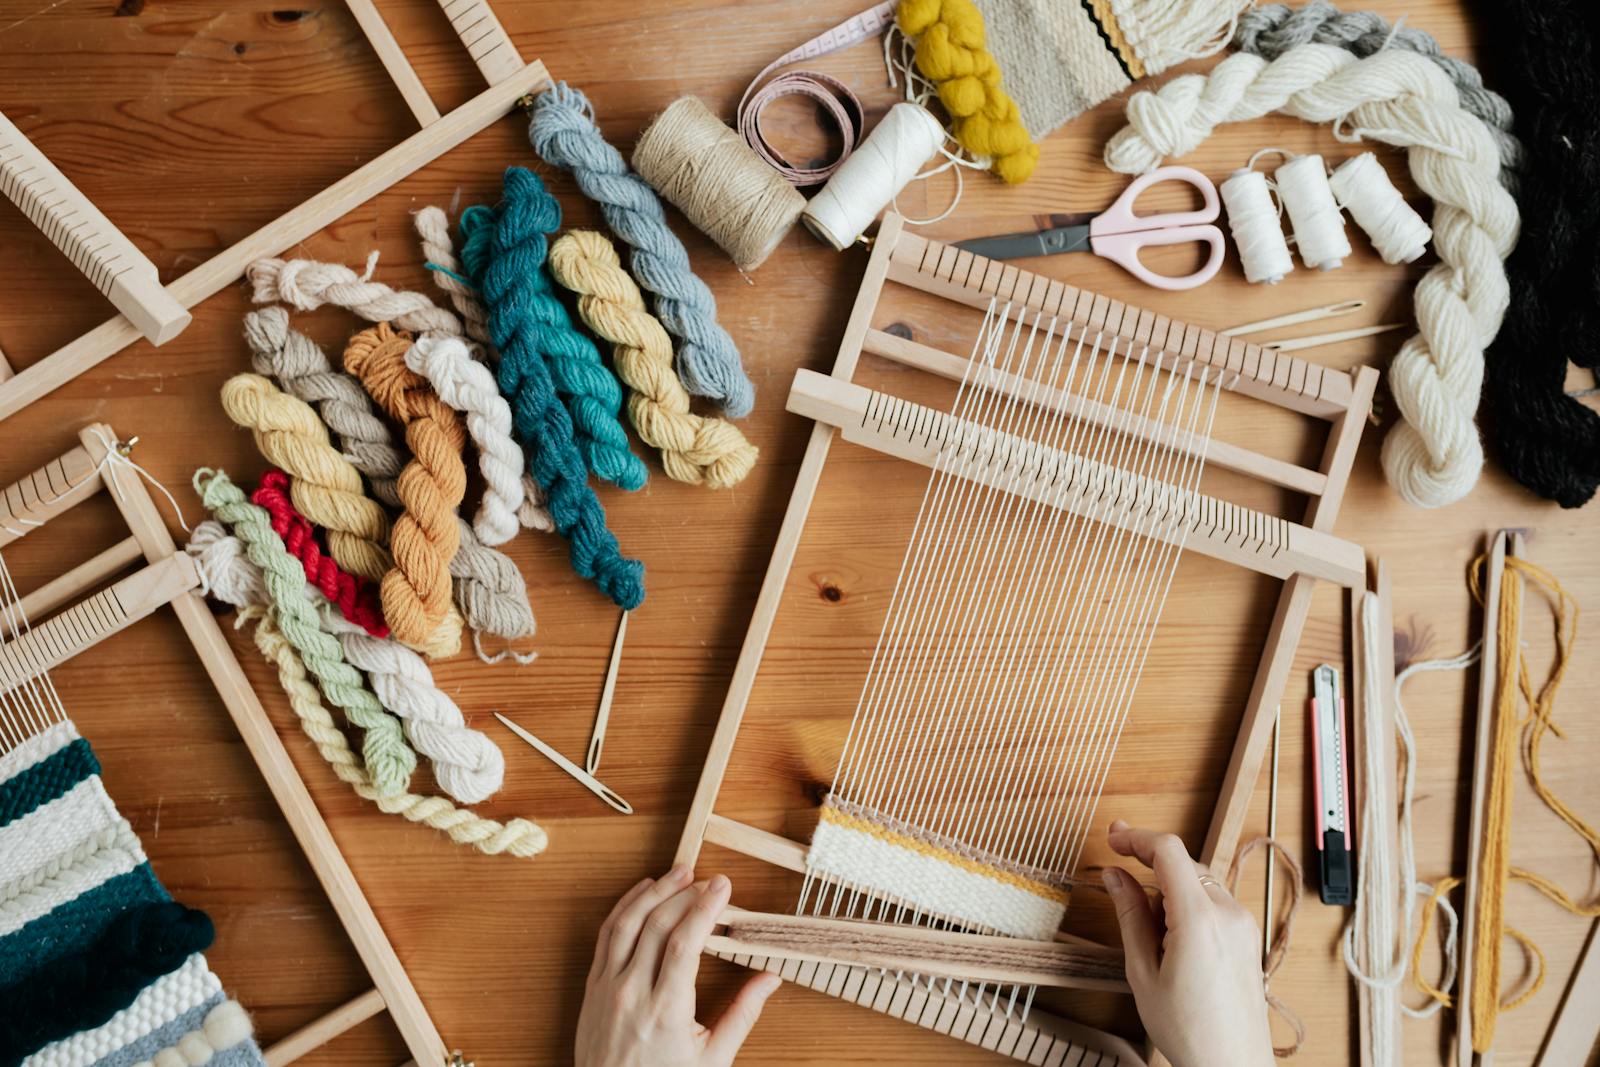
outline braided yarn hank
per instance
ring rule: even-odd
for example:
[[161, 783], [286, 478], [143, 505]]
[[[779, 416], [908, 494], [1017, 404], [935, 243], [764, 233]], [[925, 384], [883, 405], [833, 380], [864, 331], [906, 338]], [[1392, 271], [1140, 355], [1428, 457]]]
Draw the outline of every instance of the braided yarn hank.
[[1517, 207], [1497, 180], [1498, 156], [1484, 123], [1460, 109], [1454, 84], [1435, 64], [1415, 53], [1389, 50], [1361, 60], [1341, 48], [1310, 43], [1287, 52], [1270, 64], [1256, 56], [1236, 54], [1220, 62], [1208, 75], [1180, 75], [1155, 92], [1136, 93], [1126, 107], [1129, 125], [1111, 138], [1104, 153], [1107, 166], [1121, 173], [1140, 173], [1195, 149], [1219, 123], [1248, 120], [1279, 110], [1309, 121], [1349, 126], [1349, 132], [1407, 148], [1412, 176], [1436, 204], [1432, 222], [1440, 262], [1421, 279], [1413, 297], [1419, 332], [1404, 343], [1390, 366], [1389, 384], [1405, 420], [1391, 430], [1382, 447], [1386, 478], [1406, 500], [1423, 507], [1439, 507], [1460, 499], [1474, 486], [1483, 464], [1483, 451], [1474, 422], [1484, 371], [1484, 350], [1499, 327], [1510, 297], [1502, 261], [1517, 239]]
[[[711, 291], [690, 267], [687, 250], [667, 225], [664, 209], [655, 191], [629, 168], [621, 154], [607, 142], [595, 122], [593, 106], [581, 91], [559, 82], [536, 98], [529, 129], [529, 138], [537, 155], [547, 164], [571, 172], [581, 192], [599, 205], [610, 230], [633, 250], [630, 268], [641, 287], [655, 295], [654, 309], [665, 330], [679, 339], [678, 370], [689, 393], [717, 400], [726, 416], [737, 419], [751, 412], [756, 392], [743, 368], [737, 346], [716, 319], [716, 303]], [[468, 273], [475, 275], [464, 238], [463, 259], [468, 260]]]
[[579, 576], [592, 580], [617, 604], [629, 610], [643, 601], [643, 565], [622, 556], [619, 544], [606, 526], [604, 509], [587, 482], [587, 469], [575, 441], [570, 417], [557, 395], [544, 362], [529, 335], [533, 328], [522, 314], [523, 304], [514, 297], [518, 286], [529, 284], [519, 251], [533, 241], [542, 253], [544, 238], [540, 219], [527, 217], [528, 202], [514, 202], [497, 217], [483, 260], [475, 262], [470, 247], [464, 247], [464, 256], [489, 304], [491, 329], [502, 356], [498, 383], [513, 408], [514, 431], [528, 449], [533, 472], [546, 491], [548, 505], [558, 530], [569, 542], [571, 563]]
[[916, 44], [916, 67], [935, 84], [941, 102], [952, 119], [952, 132], [957, 142], [976, 155], [992, 159], [992, 173], [1008, 184], [1021, 183], [1033, 174], [1040, 150], [1032, 141], [1020, 117], [1016, 102], [1003, 89], [999, 64], [985, 46], [984, 16], [971, 0], [900, 0], [897, 11], [897, 27]]
[[354, 668], [344, 660], [337, 639], [322, 630], [317, 611], [304, 597], [305, 575], [300, 563], [289, 555], [281, 539], [272, 531], [267, 512], [246, 500], [243, 493], [223, 472], [202, 468], [194, 475], [194, 486], [206, 508], [244, 540], [250, 559], [263, 570], [265, 583], [284, 633], [303, 657], [330, 700], [340, 707], [352, 724], [363, 730], [362, 755], [375, 787], [385, 795], [403, 792], [416, 765], [416, 754], [405, 741], [399, 722], [385, 711]]
[[674, 372], [670, 337], [647, 310], [638, 287], [622, 267], [615, 249], [607, 238], [595, 231], [571, 231], [559, 238], [550, 249], [550, 270], [557, 283], [578, 294], [579, 316], [593, 333], [613, 343], [616, 372], [632, 390], [627, 404], [632, 423], [645, 443], [661, 450], [664, 470], [674, 480], [724, 489], [739, 483], [752, 468], [759, 453], [735, 426], [725, 420], [704, 418], [689, 412], [690, 398]]
[[404, 354], [412, 346], [412, 338], [381, 323], [353, 336], [344, 353], [345, 370], [360, 379], [380, 408], [402, 426], [413, 458], [402, 471], [396, 486], [405, 509], [390, 533], [396, 564], [382, 579], [381, 592], [385, 615], [398, 641], [436, 657], [452, 655], [460, 648], [461, 620], [452, 607], [449, 562], [459, 548], [457, 510], [465, 495], [466, 473], [462, 457], [467, 435], [457, 415], [428, 388], [427, 381], [407, 368]]
[[443, 210], [433, 205], [419, 209], [413, 220], [425, 261], [436, 285], [448, 295], [454, 308], [464, 323], [466, 336], [483, 345], [489, 345], [488, 313], [475, 289], [463, 279], [460, 264], [456, 258], [447, 215]]
[[[1467, 61], [1443, 53], [1434, 37], [1419, 28], [1390, 24], [1375, 11], [1343, 11], [1327, 0], [1313, 0], [1296, 9], [1284, 4], [1269, 4], [1245, 9], [1238, 17], [1231, 47], [1270, 61], [1300, 45], [1314, 43], [1340, 47], [1362, 59], [1385, 49], [1398, 49], [1418, 53], [1438, 65], [1454, 82], [1463, 109], [1485, 122], [1496, 143], [1501, 161], [1500, 182], [1515, 194], [1524, 158], [1524, 147], [1513, 132], [1513, 112], [1510, 103], [1501, 95], [1485, 87], [1480, 72]], [[1547, 35], [1540, 38], [1543, 44], [1553, 38]]]
[[244, 333], [252, 354], [252, 367], [258, 374], [275, 379], [287, 393], [315, 407], [353, 465], [367, 476], [373, 497], [393, 507], [400, 504], [394, 482], [404, 465], [404, 455], [394, 447], [388, 427], [372, 412], [370, 399], [357, 381], [334, 368], [318, 344], [290, 327], [287, 309], [273, 306], [245, 315]]
[[309, 581], [351, 621], [375, 637], [387, 637], [389, 633], [375, 587], [366, 580], [342, 571], [334, 560], [323, 553], [312, 524], [296, 511], [288, 494], [289, 476], [284, 472], [275, 468], [267, 471], [248, 499], [268, 512], [273, 530], [283, 539], [290, 554], [299, 559]]
[[[428, 668], [417, 654], [392, 640], [376, 638], [339, 616], [310, 584], [301, 591], [321, 611], [325, 629], [337, 637], [349, 663], [367, 673], [382, 705], [401, 719], [406, 735], [418, 752], [429, 758], [439, 787], [459, 802], [475, 803], [495, 794], [504, 780], [504, 759], [498, 747], [482, 732], [467, 727], [461, 709], [437, 687]], [[271, 606], [265, 579], [259, 567], [248, 558], [245, 544], [214, 519], [199, 524], [185, 548], [202, 573], [208, 594], [234, 607]]]
[[258, 449], [269, 462], [286, 471], [291, 477], [290, 493], [298, 510], [315, 524], [327, 529], [330, 553], [346, 571], [377, 581], [394, 565], [386, 545], [390, 530], [388, 517], [377, 503], [364, 495], [360, 474], [331, 444], [327, 428], [307, 403], [279, 390], [270, 380], [257, 374], [243, 373], [226, 380], [220, 393], [223, 410], [234, 423], [251, 430]]

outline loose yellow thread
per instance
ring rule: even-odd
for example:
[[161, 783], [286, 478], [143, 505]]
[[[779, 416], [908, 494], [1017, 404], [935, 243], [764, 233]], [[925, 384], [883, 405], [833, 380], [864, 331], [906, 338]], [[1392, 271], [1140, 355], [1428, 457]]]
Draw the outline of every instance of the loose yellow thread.
[[1002, 74], [995, 58], [986, 48], [983, 16], [972, 0], [900, 0], [897, 17], [900, 30], [916, 44], [916, 65], [935, 84], [940, 101], [952, 118], [952, 134], [962, 146], [977, 155], [992, 158], [992, 171], [1004, 181], [1013, 184], [1025, 181], [1034, 171], [1039, 153], [1022, 122], [1016, 102], [1002, 89]]

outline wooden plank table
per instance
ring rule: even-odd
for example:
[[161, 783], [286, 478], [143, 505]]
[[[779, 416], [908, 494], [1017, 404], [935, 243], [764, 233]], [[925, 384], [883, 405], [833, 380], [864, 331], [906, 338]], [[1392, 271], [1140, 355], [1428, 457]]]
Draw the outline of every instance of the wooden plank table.
[[[640, 814], [622, 819], [495, 725], [488, 712], [503, 709], [575, 759], [584, 749], [616, 622], [615, 610], [569, 574], [559, 541], [525, 534], [509, 549], [528, 577], [540, 626], [537, 663], [518, 670], [459, 658], [437, 672], [475, 723], [505, 743], [508, 783], [484, 813], [535, 816], [551, 831], [551, 851], [533, 862], [479, 857], [362, 804], [320, 766], [244, 636], [234, 643], [444, 1035], [482, 1065], [567, 1063], [593, 932], [616, 894], [669, 861], [809, 426], [782, 410], [793, 369], [827, 367], [866, 258], [832, 252], [798, 231], [749, 279], [675, 217], [761, 392], [745, 430], [764, 455], [744, 485], [718, 495], [656, 478], [639, 494], [602, 493], [619, 537], [648, 565], [649, 602], [632, 618], [603, 772]], [[0, 106], [171, 279], [347, 173], [415, 129], [411, 112], [343, 4], [320, 0], [204, 4], [189, 0], [0, 0]], [[213, 964], [271, 1042], [363, 991], [359, 967], [172, 617], [159, 615], [55, 673], [70, 709], [103, 758], [108, 784], [172, 892], [218, 919]], [[590, 93], [609, 137], [629, 147], [651, 114], [685, 91], [726, 113], [763, 63], [853, 11], [854, 3], [499, 0], [495, 9], [523, 52]], [[788, 625], [776, 635], [763, 689], [770, 712], [745, 743], [725, 793], [725, 813], [800, 834], [826, 766], [810, 707], [845, 693], [818, 666], [854, 670], [877, 623], [894, 522], [864, 523], [848, 494], [882, 478], [883, 464], [856, 457], [837, 468], [797, 567]], [[1171, 665], [1148, 673], [1101, 812], [1179, 830], [1197, 849], [1222, 771], [1273, 589], [1221, 581], [1187, 571], [1162, 634]], [[68, 447], [79, 424], [99, 418], [143, 439], [135, 455], [198, 518], [188, 476], [203, 463], [253, 481], [264, 463], [214, 403], [220, 382], [249, 363], [238, 325], [249, 297], [236, 285], [197, 307], [193, 326], [158, 352], [142, 342], [0, 425], [0, 480], [9, 481]], [[1527, 528], [1531, 558], [1553, 570], [1586, 606], [1600, 605], [1594, 507], [1571, 513], [1533, 499], [1492, 468], [1471, 498], [1441, 513], [1418, 513], [1383, 486], [1376, 430], [1368, 434], [1337, 532], [1386, 557], [1394, 574], [1398, 662], [1458, 652], [1477, 632], [1463, 573], [1490, 526]], [[1232, 258], [1217, 281], [1192, 294], [1155, 294], [1109, 264], [1082, 256], [1042, 267], [1074, 283], [1215, 328], [1355, 296], [1370, 301], [1356, 324], [1406, 318], [1418, 267], [1388, 268], [1354, 232], [1355, 255], [1332, 275], [1298, 271], [1276, 288], [1246, 286]], [[493, 201], [504, 165], [535, 163], [518, 120], [506, 120], [305, 242], [304, 254], [358, 264], [376, 247], [384, 281], [429, 290], [410, 222], [417, 207]], [[983, 1053], [802, 991], [777, 994], [741, 1063], [995, 1063]], [[105, 302], [11, 205], [0, 203], [0, 350], [20, 369], [105, 319]], [[944, 240], [1021, 227], [1033, 213], [1100, 209], [1125, 183], [1099, 164], [1100, 145], [1121, 123], [1113, 101], [1049, 138], [1035, 179], [1017, 189], [972, 177], [959, 211], [927, 232]], [[1422, 749], [1417, 811], [1419, 873], [1431, 880], [1465, 865], [1473, 673], [1419, 679], [1408, 702]], [[1350, 1062], [1355, 1008], [1336, 945], [1344, 913], [1313, 902], [1275, 989], [1308, 1020], [1307, 1065]], [[1496, 1063], [1531, 1064], [1589, 928], [1514, 885], [1509, 913], [1549, 954], [1551, 979], [1533, 1001], [1501, 1022]], [[1303, 711], [1310, 666], [1341, 655], [1341, 598], [1321, 589], [1284, 708], [1280, 826], [1287, 844], [1306, 860], [1309, 791]], [[1600, 659], [1585, 633], [1557, 708], [1568, 738], [1545, 746], [1549, 781], [1591, 819], [1600, 814], [1600, 788], [1590, 771], [1600, 744]], [[479, 92], [483, 81], [432, 0], [382, 0], [377, 6], [441, 112]], [[1535, 802], [1519, 777], [1514, 859], [1591, 896], [1597, 884], [1588, 852]], [[1348, 157], [1327, 130], [1273, 118], [1225, 129], [1189, 161], [1219, 180], [1264, 144]], [[25, 593], [114, 542], [109, 514], [85, 506], [49, 542], [7, 550]], [[1476, 56], [1477, 42], [1455, 0], [1374, 5], [1436, 35], [1447, 51]], [[374, 1019], [308, 1062], [391, 1066], [404, 1057], [388, 1022]], [[864, 45], [820, 64], [857, 86], [875, 117], [891, 103], [876, 47]], [[729, 860], [739, 903], [780, 908], [794, 886], [772, 872]], [[1386, 362], [1401, 334], [1315, 352], [1336, 366]], [[1438, 1022], [1405, 1024], [1412, 1062], [1443, 1062], [1448, 1031]], [[726, 1004], [739, 972], [712, 960], [701, 983], [708, 1013]], [[1105, 904], [1087, 899], [1068, 922], [1073, 932], [1115, 938]], [[943, 177], [900, 198], [910, 215], [940, 211], [953, 188]], [[1304, 450], [1275, 423], [1232, 428], [1239, 444]], [[600, 223], [564, 175], [546, 175], [573, 225]], [[326, 310], [302, 321], [332, 347], [355, 328], [349, 317]], [[1086, 1016], [1126, 1030], [1127, 1002], [1084, 1002]], [[1536, 611], [1525, 626], [1536, 663], [1548, 660], [1551, 629]], [[1218, 643], [1209, 622], [1238, 619], [1238, 643]], [[808, 115], [780, 113], [804, 150]], [[1392, 176], [1414, 198], [1397, 155], [1384, 152]], [[1250, 817], [1265, 827], [1265, 782]], [[1244, 893], [1259, 907], [1259, 875]]]

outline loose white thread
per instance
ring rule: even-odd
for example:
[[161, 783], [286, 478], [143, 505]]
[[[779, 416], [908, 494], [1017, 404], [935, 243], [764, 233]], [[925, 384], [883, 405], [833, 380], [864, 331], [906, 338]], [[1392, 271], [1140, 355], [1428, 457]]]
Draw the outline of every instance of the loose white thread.
[[1433, 234], [1426, 222], [1403, 198], [1374, 154], [1366, 151], [1344, 162], [1333, 173], [1329, 181], [1334, 196], [1367, 235], [1385, 262], [1392, 264], [1409, 263], [1423, 255]]
[[1297, 156], [1280, 165], [1274, 175], [1276, 186], [1292, 224], [1296, 245], [1302, 260], [1308, 267], [1324, 271], [1337, 269], [1352, 251], [1345, 233], [1343, 216], [1330, 186], [1323, 159], [1319, 154]]
[[938, 152], [946, 133], [935, 117], [917, 102], [897, 102], [862, 144], [853, 152], [809, 203], [802, 216], [803, 223], [815, 235], [840, 251], [857, 239], [885, 207], [916, 177], [919, 169]]
[[1227, 211], [1229, 225], [1247, 280], [1252, 283], [1276, 284], [1295, 269], [1282, 231], [1278, 208], [1274, 204], [1269, 181], [1261, 172], [1241, 167], [1220, 186], [1220, 193]]

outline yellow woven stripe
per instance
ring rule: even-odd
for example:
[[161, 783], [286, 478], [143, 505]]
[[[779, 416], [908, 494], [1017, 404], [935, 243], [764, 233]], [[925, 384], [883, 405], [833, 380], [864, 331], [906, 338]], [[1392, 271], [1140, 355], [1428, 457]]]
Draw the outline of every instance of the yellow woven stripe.
[[964, 870], [984, 876], [1048, 900], [1065, 905], [1069, 899], [1068, 893], [1061, 888], [983, 863], [948, 849], [936, 846], [882, 826], [867, 819], [847, 814], [830, 807], [824, 807], [821, 812], [822, 820], [876, 837], [892, 845], [928, 856]]
[[1146, 76], [1147, 72], [1138, 56], [1128, 42], [1122, 31], [1109, 0], [1088, 0], [1089, 6], [1104, 32], [1121, 59], [1123, 64], [1133, 79], [1138, 80]]

